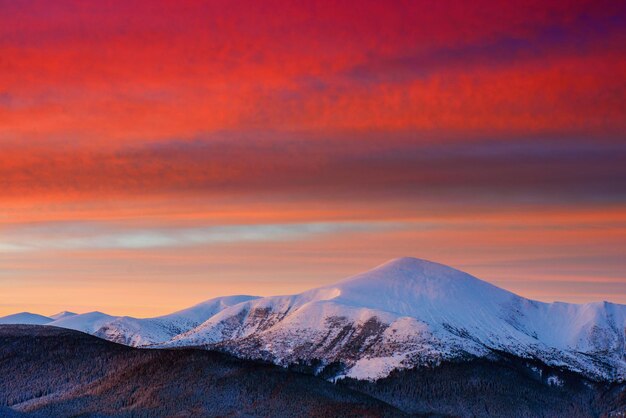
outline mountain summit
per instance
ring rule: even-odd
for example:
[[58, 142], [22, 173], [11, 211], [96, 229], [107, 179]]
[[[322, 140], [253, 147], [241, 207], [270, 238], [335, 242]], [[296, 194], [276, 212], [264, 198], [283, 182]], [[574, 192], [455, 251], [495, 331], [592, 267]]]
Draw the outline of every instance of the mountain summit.
[[28, 312], [22, 312], [10, 315], [0, 318], [0, 324], [14, 324], [37, 325], [41, 325], [49, 323], [54, 320], [52, 318], [41, 315]]
[[[515, 295], [461, 271], [441, 264], [415, 258], [405, 257], [392, 260], [369, 271], [346, 279], [330, 287], [335, 288], [340, 294], [336, 300], [408, 316], [420, 315], [426, 309], [445, 310], [447, 315], [452, 315], [456, 309], [469, 310], [475, 308], [484, 310], [486, 305], [492, 305], [496, 301], [508, 299]], [[462, 302], [463, 306], [455, 305]]]
[[76, 313], [68, 311], [64, 311], [60, 312], [50, 316], [51, 319], [53, 320], [57, 320], [71, 317], [77, 315]]

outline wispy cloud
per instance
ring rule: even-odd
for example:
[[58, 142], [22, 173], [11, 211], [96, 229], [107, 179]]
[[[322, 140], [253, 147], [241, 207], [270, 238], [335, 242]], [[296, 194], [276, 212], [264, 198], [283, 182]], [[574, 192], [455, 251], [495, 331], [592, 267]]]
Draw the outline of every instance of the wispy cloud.
[[14, 226], [4, 230], [0, 239], [0, 252], [15, 252], [49, 250], [144, 249], [163, 248], [174, 248], [200, 245], [301, 240], [320, 235], [331, 234], [370, 232], [396, 229], [402, 227], [402, 223], [386, 222], [322, 222], [282, 224], [204, 226], [176, 228], [137, 228], [125, 229], [117, 225], [108, 225], [104, 223], [79, 223], [65, 222], [34, 225]]

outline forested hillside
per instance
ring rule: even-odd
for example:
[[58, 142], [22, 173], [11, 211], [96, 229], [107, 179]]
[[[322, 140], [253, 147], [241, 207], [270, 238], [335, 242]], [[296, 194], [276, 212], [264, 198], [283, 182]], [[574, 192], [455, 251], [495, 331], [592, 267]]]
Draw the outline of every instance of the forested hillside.
[[68, 416], [160, 417], [173, 416], [351, 416], [355, 417], [404, 416], [399, 410], [350, 389], [338, 387], [317, 377], [286, 370], [272, 365], [244, 361], [219, 353], [200, 350], [151, 350], [130, 348], [75, 331], [51, 327], [33, 326], [0, 326], [0, 406], [33, 413], [37, 417]]

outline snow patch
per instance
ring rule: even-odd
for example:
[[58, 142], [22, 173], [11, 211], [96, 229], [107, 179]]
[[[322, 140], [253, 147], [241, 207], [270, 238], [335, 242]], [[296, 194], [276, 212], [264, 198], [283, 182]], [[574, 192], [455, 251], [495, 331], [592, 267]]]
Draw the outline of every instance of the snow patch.
[[398, 353], [391, 356], [374, 358], [364, 358], [359, 360], [352, 366], [346, 376], [349, 377], [361, 380], [376, 380], [388, 376], [392, 371], [401, 367], [406, 359], [407, 355], [402, 353]]

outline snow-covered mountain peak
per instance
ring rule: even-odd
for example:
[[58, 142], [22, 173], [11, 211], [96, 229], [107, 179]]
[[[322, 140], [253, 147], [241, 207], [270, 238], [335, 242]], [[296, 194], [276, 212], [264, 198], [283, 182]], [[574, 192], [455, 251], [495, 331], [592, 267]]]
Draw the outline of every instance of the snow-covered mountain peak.
[[454, 268], [430, 261], [409, 257], [405, 257], [392, 260], [366, 272], [345, 279], [336, 284], [306, 292], [302, 295], [310, 294], [325, 295], [333, 289], [335, 302], [390, 312], [400, 315], [415, 316], [427, 310], [431, 312], [445, 311], [447, 315], [455, 316], [460, 311], [489, 308], [497, 311], [499, 306], [520, 297]]
[[445, 265], [421, 259], [409, 257], [404, 257], [392, 260], [363, 273], [345, 279], [337, 284], [340, 288], [355, 288], [360, 286], [369, 287], [404, 287], [422, 293], [433, 292], [433, 298], [441, 293], [447, 293], [451, 288], [462, 287], [466, 290], [474, 288], [478, 291], [488, 288], [502, 290], [469, 274]]
[[41, 325], [46, 324], [51, 322], [52, 318], [41, 315], [28, 312], [22, 312], [2, 317], [0, 317], [0, 325], [5, 324], [18, 324]]
[[182, 317], [200, 323], [204, 321], [214, 314], [228, 307], [244, 302], [258, 298], [258, 296], [242, 295], [233, 295], [231, 296], [218, 297], [201, 302], [191, 307], [169, 314], [158, 317], [156, 318], [167, 318]]
[[78, 315], [72, 315], [64, 317], [49, 323], [48, 325], [72, 329], [83, 332], [90, 333], [95, 333], [100, 327], [116, 318], [116, 317], [98, 311], [94, 311]]
[[76, 313], [68, 311], [62, 311], [50, 316], [53, 320], [57, 320], [70, 317], [77, 315]]
[[454, 269], [446, 265], [428, 260], [415, 257], [410, 257], [406, 256], [404, 257], [400, 257], [389, 260], [369, 270], [369, 271], [394, 269], [395, 270], [422, 270], [425, 268], [431, 268], [447, 270]]

